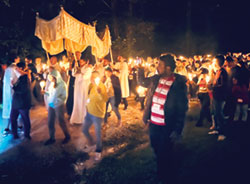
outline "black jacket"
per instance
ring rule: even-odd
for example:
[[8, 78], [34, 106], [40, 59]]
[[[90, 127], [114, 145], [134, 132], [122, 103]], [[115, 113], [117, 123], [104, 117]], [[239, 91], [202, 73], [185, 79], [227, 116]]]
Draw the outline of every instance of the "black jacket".
[[[168, 93], [167, 98], [164, 105], [164, 110], [165, 120], [166, 126], [164, 127], [168, 130], [166, 132], [170, 135], [174, 130], [179, 136], [182, 132], [184, 125], [185, 118], [186, 112], [188, 109], [188, 102], [187, 93], [186, 78], [183, 76], [178, 74], [174, 74], [175, 78], [175, 80], [172, 85]], [[138, 83], [142, 86], [148, 88], [148, 89], [146, 97], [146, 103], [143, 118], [144, 123], [148, 123], [151, 117], [151, 109], [153, 96], [158, 85], [160, 79], [160, 75], [155, 75], [151, 77], [147, 78], [144, 77], [144, 71], [143, 69], [139, 69], [138, 74]]]
[[14, 94], [13, 93], [12, 108], [15, 109], [30, 109], [31, 105], [31, 95], [30, 86], [30, 82], [27, 75], [23, 75], [19, 77], [17, 81], [13, 86]]
[[121, 101], [121, 89], [120, 82], [118, 77], [112, 74], [110, 78], [111, 78], [111, 82], [114, 90], [115, 102], [115, 106], [118, 107]]

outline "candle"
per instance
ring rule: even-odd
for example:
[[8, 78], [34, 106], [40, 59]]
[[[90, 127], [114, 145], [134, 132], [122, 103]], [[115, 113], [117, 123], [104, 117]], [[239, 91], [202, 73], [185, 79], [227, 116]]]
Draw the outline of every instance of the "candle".
[[46, 83], [43, 79], [40, 83], [41, 88], [43, 91]]
[[100, 81], [100, 79], [101, 78], [97, 77], [95, 79], [95, 84], [98, 85], [99, 85]]
[[206, 77], [206, 81], [208, 84], [210, 80], [210, 76], [208, 74]]

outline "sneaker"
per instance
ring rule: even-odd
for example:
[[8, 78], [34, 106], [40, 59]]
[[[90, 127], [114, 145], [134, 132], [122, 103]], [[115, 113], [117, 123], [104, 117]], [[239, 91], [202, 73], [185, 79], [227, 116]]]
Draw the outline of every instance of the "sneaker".
[[84, 146], [83, 151], [88, 153], [93, 152], [96, 150], [96, 145], [92, 145], [92, 146], [85, 145], [85, 148]]
[[52, 144], [53, 144], [55, 143], [55, 139], [49, 139], [43, 144], [46, 146]]
[[207, 133], [210, 135], [214, 135], [220, 133], [216, 130], [214, 130]]
[[220, 141], [222, 141], [226, 139], [226, 136], [225, 136], [221, 134], [222, 135], [219, 135], [217, 140]]
[[95, 161], [100, 161], [101, 159], [101, 153], [100, 152], [96, 152], [95, 155], [95, 159], [94, 157]]
[[70, 136], [66, 136], [62, 142], [62, 144], [65, 144], [69, 142], [71, 138]]

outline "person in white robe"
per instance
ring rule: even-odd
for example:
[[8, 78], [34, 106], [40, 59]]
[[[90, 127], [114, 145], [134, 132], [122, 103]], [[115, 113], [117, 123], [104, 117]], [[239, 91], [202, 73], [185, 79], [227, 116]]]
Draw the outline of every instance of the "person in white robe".
[[128, 103], [126, 98], [129, 97], [129, 82], [128, 78], [129, 74], [128, 65], [124, 58], [122, 56], [118, 56], [118, 60], [120, 60], [120, 80], [121, 88], [122, 98], [124, 105], [124, 110], [126, 110], [128, 106]]
[[14, 63], [11, 62], [12, 59], [8, 62], [7, 63], [8, 66], [5, 71], [3, 79], [3, 94], [2, 99], [3, 97], [2, 108], [2, 118], [7, 120], [8, 122], [7, 127], [6, 125], [5, 131], [7, 132], [9, 131], [10, 119], [10, 115], [12, 103], [13, 90], [12, 89], [13, 84], [18, 80], [18, 77], [16, 76], [15, 69], [17, 63], [20, 62], [20, 56], [19, 58], [18, 56], [14, 58]]
[[74, 98], [73, 109], [72, 114], [70, 118], [70, 124], [82, 124], [86, 115], [86, 109], [88, 94], [88, 87], [90, 83], [90, 80], [92, 72], [92, 68], [88, 66], [87, 62], [85, 60], [81, 59], [80, 60], [79, 64], [80, 64], [79, 68], [74, 68], [72, 74], [75, 78], [74, 86]]

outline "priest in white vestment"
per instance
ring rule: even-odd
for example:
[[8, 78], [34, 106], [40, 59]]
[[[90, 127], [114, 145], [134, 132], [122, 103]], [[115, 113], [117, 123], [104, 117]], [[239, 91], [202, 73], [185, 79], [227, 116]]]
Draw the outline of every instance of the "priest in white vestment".
[[88, 94], [88, 87], [90, 83], [90, 79], [92, 72], [92, 68], [88, 66], [88, 65], [85, 60], [81, 59], [80, 58], [79, 66], [80, 64], [79, 68], [74, 68], [72, 74], [75, 78], [74, 87], [74, 100], [73, 111], [70, 120], [70, 124], [82, 124], [84, 119], [86, 115], [86, 109]]

